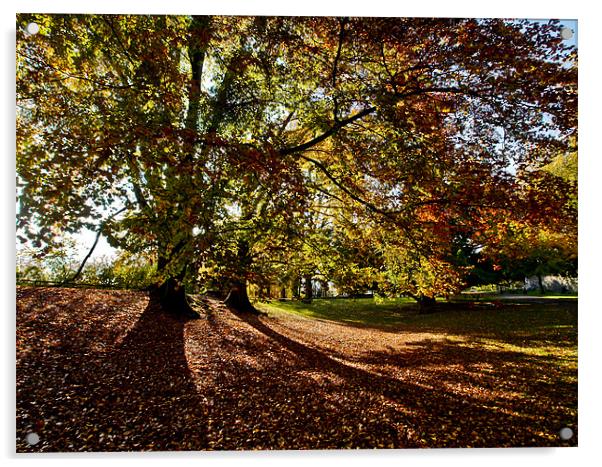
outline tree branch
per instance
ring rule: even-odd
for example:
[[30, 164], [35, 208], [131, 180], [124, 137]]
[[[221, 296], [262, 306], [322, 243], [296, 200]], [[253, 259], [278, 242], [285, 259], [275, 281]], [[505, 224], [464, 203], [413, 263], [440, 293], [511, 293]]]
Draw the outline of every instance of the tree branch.
[[305, 160], [311, 163], [322, 171], [326, 177], [330, 180], [340, 189], [350, 197], [357, 202], [363, 205], [373, 212], [386, 216], [393, 220], [392, 213], [386, 211], [379, 208], [373, 204], [357, 195], [344, 185], [327, 169], [325, 165], [318, 161], [305, 155], [301, 155], [300, 157]]
[[44, 66], [45, 67], [63, 75], [67, 78], [80, 80], [84, 81], [89, 82], [98, 86], [103, 89], [129, 89], [133, 87], [133, 84], [123, 85], [117, 85], [99, 81], [82, 75], [76, 75], [66, 71], [60, 69], [48, 63], [40, 58], [33, 58], [26, 55], [18, 51], [17, 54], [30, 61], [35, 62]]
[[112, 17], [104, 15], [103, 14], [102, 18], [104, 22], [108, 25], [117, 41], [118, 44], [124, 53], [127, 59], [135, 69], [136, 66], [130, 54], [123, 43], [121, 39], [114, 26], [113, 22]]
[[347, 125], [368, 115], [376, 111], [376, 107], [369, 107], [343, 120], [336, 123], [329, 129], [320, 135], [305, 143], [292, 147], [282, 149], [278, 152], [282, 155], [289, 155], [307, 150], [330, 137]]
[[[198, 121], [200, 109], [201, 85], [203, 71], [205, 58], [210, 36], [207, 32], [211, 22], [211, 17], [203, 16], [193, 16], [189, 30], [188, 53], [191, 65], [192, 73], [188, 98], [188, 106], [185, 126], [187, 130], [198, 131]], [[198, 37], [202, 29], [204, 39], [200, 44]]]
[[[320, 135], [306, 142], [296, 146], [280, 149], [279, 152], [283, 156], [305, 151], [334, 135], [342, 128], [373, 113], [378, 109], [374, 106], [371, 106], [343, 120], [337, 122], [330, 128]], [[464, 94], [470, 96], [480, 98], [484, 97], [478, 92], [473, 90], [456, 87], [432, 87], [428, 88], [418, 88], [402, 93], [397, 93], [393, 95], [396, 101], [409, 97], [423, 94], [438, 93]]]
[[391, 85], [393, 90], [396, 94], [398, 93], [397, 86], [395, 82], [395, 78], [394, 76], [389, 69], [389, 68], [387, 64], [385, 52], [385, 45], [384, 40], [381, 45], [381, 54], [383, 62], [383, 65], [386, 72], [390, 79]]
[[81, 274], [87, 262], [93, 253], [99, 241], [101, 235], [107, 222], [117, 215], [129, 208], [129, 207], [127, 206], [116, 212], [111, 215], [100, 224], [93, 244], [89, 251], [83, 260], [75, 274], [69, 279], [65, 279], [60, 285], [63, 285], [67, 283], [74, 282]]
[[278, 130], [277, 136], [280, 137], [294, 116], [297, 110], [298, 109], [293, 109], [288, 115], [285, 119], [280, 126]]
[[347, 25], [348, 19], [343, 17], [340, 21], [340, 28], [338, 42], [338, 46], [333, 65], [332, 78], [332, 84], [333, 90], [335, 94], [333, 98], [334, 106], [333, 113], [335, 122], [338, 122], [338, 103], [336, 95], [336, 80], [338, 68], [338, 64], [340, 59], [344, 38], [345, 28], [346, 23]]
[[434, 87], [424, 88], [417, 88], [407, 92], [395, 94], [395, 97], [401, 99], [412, 96], [424, 94], [437, 93], [460, 94], [464, 94], [472, 97], [483, 98], [485, 97], [482, 94], [476, 91], [469, 89], [458, 87], [451, 86], [449, 87], [438, 87]]
[[381, 215], [391, 221], [403, 230], [407, 236], [407, 239], [417, 248], [418, 242], [413, 232], [407, 226], [402, 224], [396, 216], [404, 211], [391, 211], [380, 208], [365, 199], [354, 193], [340, 182], [327, 168], [324, 164], [314, 159], [304, 155], [300, 155], [301, 158], [310, 162], [323, 172], [326, 177], [330, 180], [340, 189], [355, 201], [364, 206], [373, 213]]
[[128, 165], [131, 172], [131, 182], [133, 187], [134, 193], [136, 200], [142, 209], [146, 209], [148, 207], [148, 203], [145, 198], [139, 183], [140, 177], [140, 170], [136, 162], [130, 153], [128, 151], [127, 155]]
[[331, 198], [336, 199], [336, 200], [342, 202], [340, 203], [344, 203], [344, 202], [341, 198], [334, 194], [329, 192], [329, 191], [322, 188], [317, 185], [313, 185], [310, 187], [326, 195]]

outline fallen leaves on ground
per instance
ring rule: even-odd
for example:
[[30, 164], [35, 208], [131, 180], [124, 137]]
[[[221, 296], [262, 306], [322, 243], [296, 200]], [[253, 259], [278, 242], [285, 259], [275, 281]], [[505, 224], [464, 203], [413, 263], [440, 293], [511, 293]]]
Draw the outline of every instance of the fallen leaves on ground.
[[[235, 314], [215, 300], [203, 299], [201, 320], [183, 321], [163, 312], [141, 292], [22, 287], [17, 289], [17, 450], [21, 452], [86, 451], [392, 448], [445, 447], [575, 446], [578, 437], [563, 442], [557, 434], [565, 425], [577, 432], [577, 398], [576, 363], [561, 354], [537, 355], [514, 342], [510, 350], [470, 336], [449, 335], [400, 327], [394, 330], [357, 327], [282, 314], [266, 317]], [[576, 335], [564, 333], [561, 345], [576, 348]], [[40, 442], [31, 446], [25, 441], [28, 432], [40, 435]]]

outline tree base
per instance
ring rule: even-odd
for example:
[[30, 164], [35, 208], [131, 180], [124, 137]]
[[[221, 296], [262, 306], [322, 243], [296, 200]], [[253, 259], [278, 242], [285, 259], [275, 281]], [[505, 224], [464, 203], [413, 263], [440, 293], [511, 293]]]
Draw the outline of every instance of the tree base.
[[232, 286], [228, 295], [224, 301], [226, 305], [237, 312], [254, 314], [256, 315], [260, 315], [260, 313], [251, 303], [248, 297], [246, 286], [246, 284], [238, 283]]
[[184, 286], [178, 283], [173, 279], [169, 279], [159, 286], [152, 292], [154, 296], [159, 302], [164, 311], [181, 318], [190, 319], [198, 319], [201, 317], [199, 313], [193, 309], [187, 299]]
[[419, 307], [419, 313], [421, 314], [425, 314], [431, 312], [432, 312], [436, 305], [436, 298], [434, 297], [421, 296], [416, 299], [418, 303]]

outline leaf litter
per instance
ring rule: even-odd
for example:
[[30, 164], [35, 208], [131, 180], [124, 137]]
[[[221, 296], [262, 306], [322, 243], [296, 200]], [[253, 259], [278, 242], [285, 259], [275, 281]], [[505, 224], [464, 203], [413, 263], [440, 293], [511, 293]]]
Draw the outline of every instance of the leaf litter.
[[[200, 300], [203, 319], [186, 322], [161, 311], [144, 292], [21, 287], [17, 288], [17, 452], [300, 449], [565, 446], [577, 445], [577, 397], [576, 364], [560, 364], [570, 356], [506, 350], [454, 335], [402, 326], [394, 331], [301, 318], [283, 313], [259, 317], [234, 313], [216, 300]], [[562, 441], [557, 434], [565, 425], [574, 431], [573, 439]], [[576, 348], [576, 335], [565, 334], [561, 343]], [[41, 440], [33, 446], [25, 441], [29, 432], [38, 434]]]

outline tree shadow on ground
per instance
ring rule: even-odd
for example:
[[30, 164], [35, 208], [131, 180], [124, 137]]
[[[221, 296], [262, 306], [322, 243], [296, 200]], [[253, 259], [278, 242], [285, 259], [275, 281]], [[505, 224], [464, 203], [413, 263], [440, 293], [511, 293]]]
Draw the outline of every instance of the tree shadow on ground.
[[[562, 443], [556, 435], [561, 427], [570, 426], [576, 433], [576, 385], [567, 383], [556, 388], [535, 382], [542, 375], [553, 375], [554, 361], [543, 358], [519, 356], [489, 349], [459, 348], [454, 343], [422, 340], [400, 352], [369, 352], [363, 361], [353, 361], [343, 352], [326, 352], [275, 330], [268, 319], [222, 310], [198, 321], [185, 322], [163, 313], [151, 302], [120, 343], [113, 348], [93, 350], [77, 336], [77, 326], [67, 323], [60, 347], [46, 349], [43, 345], [24, 355], [17, 363], [17, 448], [18, 452], [216, 449], [302, 449], [576, 445], [576, 438]], [[31, 448], [23, 439], [28, 432], [38, 432], [42, 441]], [[57, 332], [41, 319], [38, 332]]]
[[401, 311], [387, 310], [379, 319], [364, 319], [363, 315], [380, 313], [380, 311], [366, 310], [363, 314], [344, 319], [342, 310], [334, 314], [322, 310], [312, 310], [312, 317], [327, 323], [333, 323], [353, 329], [372, 329], [391, 334], [424, 333], [450, 334], [467, 337], [472, 340], [481, 339], [495, 339], [505, 343], [525, 347], [537, 347], [548, 346], [569, 348], [575, 346], [577, 329], [577, 302], [535, 304], [531, 303], [506, 303], [496, 306], [480, 303], [470, 308], [471, 303], [441, 303], [429, 314], [421, 314], [409, 307]]
[[[75, 330], [71, 329], [72, 336], [64, 335], [60, 349], [40, 355], [34, 354], [19, 362], [17, 372], [25, 375], [17, 388], [17, 450], [29, 452], [52, 451], [106, 451], [198, 449], [206, 444], [206, 409], [190, 376], [184, 351], [183, 331], [185, 323], [161, 311], [157, 304], [151, 302], [130, 331], [117, 348], [103, 352], [94, 352], [79, 346]], [[39, 434], [41, 442], [31, 447], [23, 440], [28, 431]]]
[[[341, 395], [338, 401], [329, 401], [337, 406], [337, 412], [346, 416], [339, 420], [335, 417], [326, 426], [343, 422], [353, 427], [362, 426], [367, 412], [378, 421], [375, 447], [381, 445], [394, 447], [447, 446], [555, 446], [576, 444], [576, 436], [570, 442], [562, 442], [557, 435], [562, 426], [570, 426], [576, 431], [576, 415], [571, 415], [571, 408], [576, 409], [576, 384], [560, 383], [551, 388], [548, 382], [542, 385], [535, 382], [554, 368], [554, 362], [543, 358], [524, 359], [512, 353], [478, 349], [458, 349], [455, 345], [424, 341], [415, 345], [415, 349], [395, 358], [396, 365], [420, 367], [420, 371], [415, 371], [405, 378], [376, 373], [341, 362], [342, 354], [335, 357], [290, 338], [276, 331], [254, 316], [238, 315], [248, 324], [295, 355], [304, 362], [303, 369], [314, 369], [335, 375], [334, 382], [326, 382], [324, 387], [313, 385], [316, 392]], [[454, 365], [467, 362], [482, 363], [494, 363], [487, 378], [471, 378], [454, 369]], [[445, 371], [429, 369], [430, 358], [448, 367]], [[460, 383], [471, 388], [465, 392], [455, 391]], [[351, 445], [365, 447], [360, 439], [351, 439]], [[374, 354], [371, 358], [384, 359], [385, 355]], [[280, 373], [287, 373], [281, 364]]]

